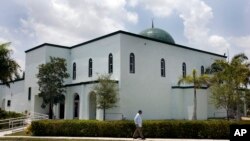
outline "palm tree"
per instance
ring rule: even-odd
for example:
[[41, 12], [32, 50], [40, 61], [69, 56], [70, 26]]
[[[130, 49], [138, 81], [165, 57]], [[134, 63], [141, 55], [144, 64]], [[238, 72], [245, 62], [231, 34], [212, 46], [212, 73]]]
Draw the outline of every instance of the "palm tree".
[[10, 86], [9, 83], [11, 81], [14, 79], [14, 76], [18, 76], [18, 71], [20, 67], [15, 60], [10, 57], [10, 56], [12, 52], [11, 50], [7, 48], [10, 44], [11, 43], [2, 43], [4, 44], [0, 44], [0, 81], [9, 87]]
[[182, 77], [179, 79], [178, 84], [179, 86], [182, 83], [193, 84], [194, 86], [194, 102], [193, 100], [194, 104], [193, 115], [192, 119], [195, 120], [197, 119], [197, 94], [196, 90], [201, 87], [208, 84], [209, 80], [209, 76], [206, 74], [205, 74], [198, 76], [196, 70], [194, 69], [193, 68], [192, 75], [187, 75], [186, 77]]
[[[249, 84], [250, 70], [249, 68], [250, 64], [247, 60], [248, 60], [247, 56], [243, 53], [237, 55], [236, 55], [235, 55], [230, 62], [225, 60], [216, 60], [214, 64], [216, 65], [214, 66], [220, 66], [218, 67], [222, 69], [216, 71], [212, 73], [213, 75], [213, 79], [211, 80], [216, 80], [212, 85], [225, 85], [230, 89], [227, 89], [228, 96], [233, 98], [233, 103], [235, 103], [233, 107], [236, 107], [236, 117], [238, 121], [240, 118], [240, 108], [241, 98], [245, 96], [241, 93], [246, 93], [247, 89], [247, 84]], [[245, 89], [243, 88], [245, 85]]]

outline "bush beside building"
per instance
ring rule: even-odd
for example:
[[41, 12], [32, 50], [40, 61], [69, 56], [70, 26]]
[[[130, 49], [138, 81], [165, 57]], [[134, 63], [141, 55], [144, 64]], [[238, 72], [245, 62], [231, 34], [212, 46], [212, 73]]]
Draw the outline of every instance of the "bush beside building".
[[[45, 120], [41, 121], [36, 121], [32, 122], [30, 129], [33, 135], [38, 136], [73, 136], [96, 137], [132, 137], [133, 132], [135, 128], [133, 121], [106, 121], [68, 120]], [[206, 121], [188, 121], [166, 120], [157, 121], [154, 120], [150, 121], [144, 121], [143, 126], [143, 132], [146, 138], [189, 138], [212, 139], [229, 139], [230, 127], [231, 124], [250, 124], [250, 122], [236, 122], [220, 120]]]

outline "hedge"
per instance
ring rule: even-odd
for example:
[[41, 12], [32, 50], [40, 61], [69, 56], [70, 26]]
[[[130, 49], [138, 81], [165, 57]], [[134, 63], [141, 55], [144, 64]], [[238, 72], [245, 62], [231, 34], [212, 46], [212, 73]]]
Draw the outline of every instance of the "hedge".
[[[97, 137], [131, 137], [135, 129], [135, 125], [134, 125], [133, 121], [108, 121], [74, 120], [44, 120], [42, 121], [36, 121], [32, 122], [30, 129], [33, 135], [38, 136], [74, 136]], [[246, 124], [250, 125], [250, 122], [233, 122], [221, 120], [209, 121], [189, 121], [167, 120], [160, 121], [143, 121], [143, 134], [148, 138], [183, 138], [216, 139], [229, 139], [230, 125], [233, 124]]]
[[0, 108], [0, 119], [6, 119], [11, 118], [15, 118], [23, 116], [23, 114], [14, 112], [6, 111], [5, 111]]

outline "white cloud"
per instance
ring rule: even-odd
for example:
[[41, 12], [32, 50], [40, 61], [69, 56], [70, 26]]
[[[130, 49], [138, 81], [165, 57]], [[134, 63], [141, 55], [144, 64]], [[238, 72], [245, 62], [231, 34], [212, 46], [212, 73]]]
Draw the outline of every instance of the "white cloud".
[[216, 48], [217, 51], [222, 52], [226, 52], [226, 51], [230, 46], [229, 42], [223, 37], [221, 36], [216, 35], [212, 35], [208, 38], [210, 39], [208, 40], [211, 46], [215, 48]]
[[127, 0], [127, 2], [128, 6], [133, 7], [137, 6], [138, 2], [138, 0]]
[[8, 29], [0, 26], [0, 34], [1, 32], [0, 37], [0, 43], [10, 42], [6, 39], [5, 35], [6, 36], [10, 34], [9, 33]]
[[232, 40], [237, 46], [248, 49], [249, 48], [250, 50], [250, 35], [247, 36], [237, 37], [232, 38]]
[[136, 13], [131, 12], [127, 12], [127, 17], [128, 21], [134, 24], [136, 24], [138, 22], [138, 18]]
[[184, 30], [184, 36], [188, 39], [189, 43], [190, 46], [201, 49], [216, 52], [220, 54], [222, 54], [225, 52], [226, 48], [230, 47], [230, 45], [227, 40], [223, 37], [218, 35], [212, 35], [210, 34], [210, 30], [208, 26], [210, 22], [213, 17], [213, 13], [212, 8], [207, 5], [206, 3], [201, 0], [188, 0], [190, 1], [182, 0], [153, 0], [155, 1], [147, 0], [138, 0], [138, 2], [153, 13], [156, 17], [164, 18], [169, 16], [174, 12], [178, 14], [181, 19], [183, 20]]
[[[234, 47], [238, 47], [239, 48], [237, 53], [241, 53], [244, 52], [249, 58], [250, 56], [250, 35], [246, 35], [248, 36], [235, 37], [231, 37], [230, 39], [231, 45], [232, 43]], [[240, 50], [241, 52], [238, 51]]]
[[136, 12], [128, 11], [125, 7], [127, 3], [125, 0], [115, 0], [117, 1], [109, 0], [73, 0], [75, 1], [69, 0], [47, 0], [36, 2], [38, 1], [29, 0], [25, 6], [29, 9], [29, 15], [26, 19], [22, 19], [22, 31], [28, 33], [26, 35], [35, 36], [39, 43], [48, 42], [57, 44], [68, 45], [73, 45], [98, 36], [118, 30], [125, 29], [125, 24], [136, 24], [138, 20], [138, 16]]
[[[6, 28], [0, 26], [0, 34], [1, 32], [0, 39], [0, 43], [6, 43], [11, 42], [13, 38], [12, 37], [10, 31]], [[14, 54], [15, 52], [16, 54], [17, 50], [13, 45], [13, 43], [12, 43], [7, 47], [13, 51]]]
[[6, 12], [6, 14], [14, 15], [17, 22], [9, 24], [11, 19], [4, 19], [5, 21], [0, 21], [0, 42], [11, 42], [11, 47], [14, 52], [13, 56], [23, 68], [24, 64], [25, 50], [42, 43], [47, 42], [51, 43], [71, 46], [102, 35], [119, 30], [123, 30], [127, 28], [125, 26], [137, 24], [138, 20], [138, 16], [136, 12], [127, 9], [128, 3], [126, 0], [72, 0], [47, 0], [39, 1], [27, 0], [23, 2], [16, 0], [12, 1], [12, 6], [18, 8], [13, 11]]
[[139, 3], [143, 5], [146, 9], [152, 11], [155, 16], [160, 17], [165, 17], [171, 15], [174, 10], [178, 8], [176, 7], [180, 4], [180, 0], [152, 0], [154, 1], [150, 0], [138, 0]]

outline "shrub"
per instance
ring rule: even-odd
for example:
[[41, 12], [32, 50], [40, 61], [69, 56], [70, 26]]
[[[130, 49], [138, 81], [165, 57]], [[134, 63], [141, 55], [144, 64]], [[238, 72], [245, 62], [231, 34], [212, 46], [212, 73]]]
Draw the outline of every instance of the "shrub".
[[[31, 127], [32, 134], [36, 136], [75, 136], [98, 137], [131, 137], [135, 129], [135, 125], [134, 125], [133, 121], [110, 121], [78, 120], [44, 120], [42, 121], [36, 121], [32, 122]], [[152, 138], [191, 138], [222, 139], [228, 139], [230, 130], [230, 124], [243, 124], [243, 122], [234, 122], [218, 120], [208, 121], [189, 121], [167, 120], [158, 121], [151, 120], [153, 121], [143, 121], [143, 132], [145, 137]], [[250, 124], [250, 122], [244, 122], [244, 124]]]
[[23, 114], [14, 112], [9, 112], [11, 111], [7, 112], [9, 111], [5, 111], [1, 109], [0, 110], [0, 119], [6, 119], [11, 118], [15, 118], [23, 116]]

